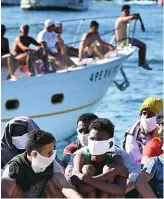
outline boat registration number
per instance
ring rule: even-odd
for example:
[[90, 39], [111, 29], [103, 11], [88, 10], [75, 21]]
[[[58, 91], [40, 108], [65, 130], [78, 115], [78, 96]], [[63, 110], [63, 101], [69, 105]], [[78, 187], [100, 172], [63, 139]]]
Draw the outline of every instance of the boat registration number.
[[111, 73], [111, 69], [105, 69], [107, 70], [102, 70], [98, 72], [92, 73], [90, 77], [90, 81], [93, 82], [94, 82], [108, 78], [109, 78], [109, 77]]

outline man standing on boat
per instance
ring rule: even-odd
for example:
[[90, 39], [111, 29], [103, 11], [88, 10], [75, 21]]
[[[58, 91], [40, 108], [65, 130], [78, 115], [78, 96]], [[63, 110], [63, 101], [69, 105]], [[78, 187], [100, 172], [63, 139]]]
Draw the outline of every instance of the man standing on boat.
[[[82, 61], [83, 58], [95, 58], [93, 57], [97, 56], [101, 59], [105, 58], [105, 54], [111, 50], [115, 50], [114, 46], [113, 46], [110, 44], [103, 41], [100, 36], [98, 32], [99, 24], [97, 21], [92, 21], [90, 24], [90, 31], [85, 33], [84, 34], [82, 37], [79, 48], [79, 61]], [[95, 43], [96, 41], [102, 46], [108, 49], [107, 50], [105, 53], [101, 52], [98, 47]]]
[[134, 38], [127, 38], [127, 24], [131, 22], [129, 21], [135, 20], [139, 20], [141, 24], [141, 28], [143, 32], [145, 32], [145, 28], [141, 18], [140, 14], [136, 13], [134, 14], [130, 14], [130, 5], [123, 5], [122, 8], [122, 16], [118, 18], [115, 24], [115, 33], [116, 41], [120, 43], [118, 44], [122, 47], [127, 45], [127, 40], [129, 40], [128, 42], [135, 46], [139, 48], [139, 58], [138, 65], [148, 70], [152, 70], [153, 69], [149, 67], [146, 61], [146, 44], [142, 42], [141, 41]]

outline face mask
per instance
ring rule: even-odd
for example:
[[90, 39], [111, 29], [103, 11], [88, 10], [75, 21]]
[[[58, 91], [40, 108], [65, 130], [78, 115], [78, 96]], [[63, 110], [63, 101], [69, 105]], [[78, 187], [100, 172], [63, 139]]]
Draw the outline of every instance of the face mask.
[[41, 155], [37, 152], [37, 156], [36, 157], [32, 157], [32, 168], [35, 173], [37, 173], [44, 172], [47, 167], [55, 160], [56, 154], [56, 150], [54, 150], [53, 153], [50, 158], [45, 157]]
[[77, 139], [78, 138], [82, 146], [87, 146], [88, 144], [88, 138], [89, 134], [82, 134], [78, 133]]
[[141, 120], [140, 118], [141, 124], [146, 131], [148, 132], [152, 132], [156, 127], [156, 122], [157, 124], [156, 120], [156, 116], [155, 116], [151, 118], [145, 119], [144, 116], [141, 116]]
[[89, 151], [91, 155], [100, 155], [104, 154], [108, 152], [113, 152], [114, 150], [114, 138], [110, 138], [110, 139], [102, 141], [94, 141], [90, 139], [89, 138], [88, 147]]
[[12, 143], [16, 148], [21, 150], [24, 149], [25, 149], [25, 145], [28, 138], [28, 133], [25, 134], [21, 136], [13, 137], [12, 138]]

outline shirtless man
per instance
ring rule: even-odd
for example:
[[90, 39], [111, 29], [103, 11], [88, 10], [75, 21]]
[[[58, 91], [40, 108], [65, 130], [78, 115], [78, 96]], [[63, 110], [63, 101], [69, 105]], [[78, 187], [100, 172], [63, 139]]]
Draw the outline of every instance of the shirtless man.
[[[116, 29], [115, 33], [116, 39], [119, 43], [120, 41], [120, 46], [125, 46], [127, 43], [127, 24], [132, 20], [139, 20], [140, 22], [142, 31], [145, 32], [145, 30], [144, 25], [140, 16], [141, 15], [137, 13], [133, 14], [130, 14], [130, 5], [123, 5], [122, 8], [122, 16], [118, 18], [115, 24], [115, 29]], [[139, 49], [139, 58], [138, 65], [148, 70], [152, 70], [153, 69], [149, 67], [146, 61], [146, 44], [134, 38], [128, 38], [129, 42], [130, 43], [134, 46], [138, 47]]]
[[[104, 53], [101, 52], [95, 44], [96, 41], [98, 41], [100, 45], [108, 49], [107, 50], [107, 51], [111, 50], [115, 50], [114, 46], [103, 41], [100, 36], [98, 32], [99, 25], [98, 22], [94, 21], [93, 20], [90, 24], [90, 31], [85, 33], [84, 34], [82, 37], [79, 48], [79, 61], [82, 61], [83, 58], [87, 58], [94, 57], [94, 54], [100, 58], [101, 59], [105, 58], [105, 57]], [[105, 53], [107, 53], [106, 51]]]
[[[39, 58], [40, 57], [42, 57], [43, 61], [46, 62], [46, 57], [45, 59], [44, 55], [42, 56], [43, 53], [39, 52], [42, 50], [39, 50], [40, 45], [36, 40], [29, 36], [28, 37], [29, 30], [29, 26], [26, 24], [25, 24], [20, 27], [21, 34], [19, 37], [18, 36], [14, 42], [13, 49], [13, 50], [11, 54], [12, 55], [10, 59], [9, 68], [11, 79], [17, 80], [19, 78], [15, 76], [14, 73], [19, 66], [22, 65], [27, 65], [29, 70], [29, 74], [31, 70], [31, 63], [32, 59], [33, 61]], [[37, 49], [33, 48], [29, 48], [30, 44], [37, 46]]]

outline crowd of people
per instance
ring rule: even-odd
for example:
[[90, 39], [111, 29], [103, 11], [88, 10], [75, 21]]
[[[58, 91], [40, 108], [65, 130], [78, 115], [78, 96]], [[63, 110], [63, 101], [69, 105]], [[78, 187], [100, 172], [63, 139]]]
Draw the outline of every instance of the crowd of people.
[[[64, 40], [62, 37], [63, 25], [59, 22], [55, 22], [51, 19], [47, 19], [44, 24], [44, 29], [39, 32], [36, 40], [29, 36], [29, 32], [30, 28], [28, 24], [21, 25], [20, 30], [21, 34], [16, 38], [14, 42], [12, 51], [10, 52], [8, 39], [4, 37], [6, 30], [5, 25], [1, 25], [1, 56], [2, 66], [7, 68], [9, 72], [8, 79], [10, 78], [16, 81], [18, 78], [15, 73], [18, 67], [22, 66], [26, 66], [26, 74], [30, 76], [42, 73], [43, 74], [60, 70], [77, 67], [77, 64], [72, 61], [71, 56], [78, 57], [80, 62], [85, 58], [93, 58], [104, 59], [109, 56], [109, 51], [115, 51], [116, 47], [102, 40], [98, 31], [99, 27], [99, 23], [95, 21], [90, 22], [90, 30], [83, 35], [79, 45], [79, 49], [67, 46], [64, 44]], [[127, 42], [139, 48], [139, 58], [138, 65], [148, 70], [152, 70], [148, 65], [146, 61], [146, 45], [142, 42], [134, 38], [127, 37], [127, 24], [132, 20], [139, 20], [141, 24], [142, 31], [145, 31], [145, 28], [141, 18], [140, 14], [136, 13], [134, 14], [130, 14], [130, 5], [122, 5], [122, 16], [118, 18], [115, 24], [115, 38], [119, 45], [119, 47], [123, 47], [127, 45]], [[49, 66], [48, 59], [51, 64], [51, 70]], [[30, 47], [31, 44], [35, 46], [35, 48]]]
[[63, 152], [63, 159], [61, 160], [57, 157], [56, 142], [55, 137], [50, 133], [43, 130], [31, 119], [27, 117], [17, 117], [9, 121], [6, 125], [3, 132], [1, 140], [1, 194], [2, 198], [64, 198], [118, 198], [122, 197], [129, 198], [163, 198], [163, 165], [164, 161], [163, 150], [164, 150], [163, 139], [164, 128], [163, 121], [163, 99], [156, 97], [149, 97], [144, 100], [141, 106], [139, 113], [139, 120], [125, 132], [125, 139], [121, 148], [115, 144], [115, 126], [110, 119], [104, 118], [100, 118], [96, 115], [92, 113], [81, 114], [77, 120], [77, 140], [66, 146]]

